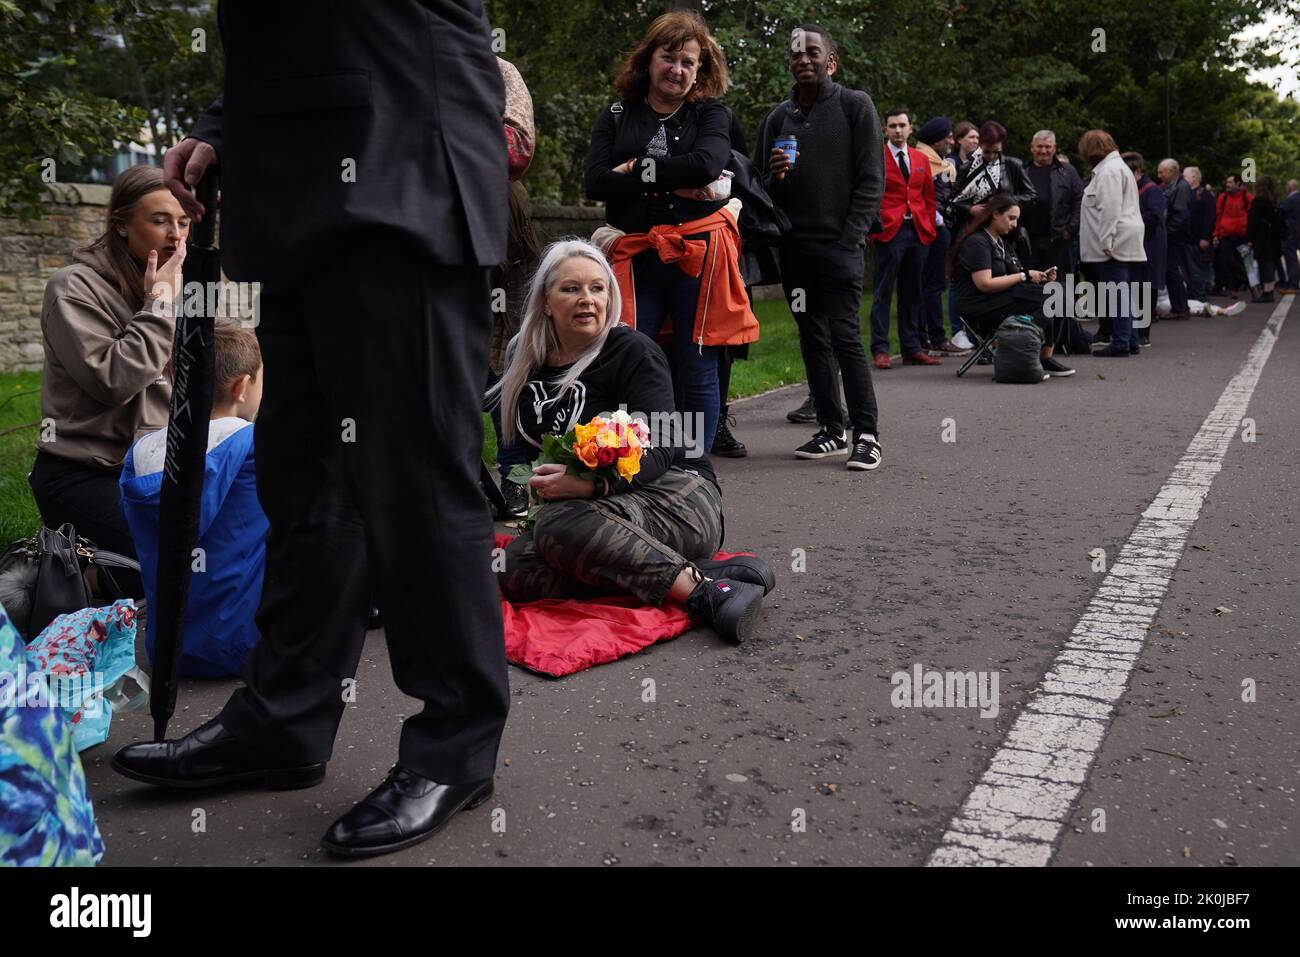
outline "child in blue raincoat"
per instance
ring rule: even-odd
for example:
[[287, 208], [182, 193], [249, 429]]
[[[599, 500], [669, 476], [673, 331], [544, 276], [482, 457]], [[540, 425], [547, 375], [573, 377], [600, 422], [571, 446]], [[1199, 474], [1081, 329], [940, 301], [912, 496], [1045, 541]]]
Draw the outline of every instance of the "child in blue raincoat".
[[[260, 351], [254, 331], [235, 323], [218, 323], [215, 332], [215, 389], [209, 429], [197, 548], [190, 581], [180, 668], [181, 676], [211, 678], [239, 675], [259, 633], [253, 619], [261, 596], [268, 522], [257, 497], [254, 467], [253, 420], [261, 401], [263, 373]], [[157, 578], [160, 497], [166, 449], [165, 428], [141, 437], [127, 454], [121, 476], [123, 510], [137, 549], [147, 601], [154, 604]], [[153, 663], [152, 631], [147, 636], [147, 654]]]

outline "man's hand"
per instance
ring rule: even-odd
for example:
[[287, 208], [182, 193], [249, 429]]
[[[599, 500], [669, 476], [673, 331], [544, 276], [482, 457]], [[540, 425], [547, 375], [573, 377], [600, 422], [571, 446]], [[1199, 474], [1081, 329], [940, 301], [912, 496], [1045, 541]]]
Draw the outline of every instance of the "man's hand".
[[[769, 157], [768, 168], [770, 173], [778, 180], [783, 180], [793, 165], [787, 152], [773, 146]], [[796, 149], [796, 159], [800, 153]]]
[[197, 199], [191, 189], [200, 182], [208, 166], [217, 164], [218, 158], [216, 152], [210, 144], [193, 138], [186, 138], [179, 144], [167, 150], [164, 155], [163, 171], [166, 184], [187, 213], [194, 221], [201, 221], [206, 209]]
[[1049, 278], [1048, 274], [1045, 272], [1037, 270], [1028, 270], [1030, 282], [1036, 284], [1041, 284], [1047, 282]]
[[590, 498], [594, 496], [595, 483], [567, 473], [566, 466], [556, 463], [538, 465], [533, 468], [534, 475], [529, 484], [535, 495], [541, 502], [579, 498]]

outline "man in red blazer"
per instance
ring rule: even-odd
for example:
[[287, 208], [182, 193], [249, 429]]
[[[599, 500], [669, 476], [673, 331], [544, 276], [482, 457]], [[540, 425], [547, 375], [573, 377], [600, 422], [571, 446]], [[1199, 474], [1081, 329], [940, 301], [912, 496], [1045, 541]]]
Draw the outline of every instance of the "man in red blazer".
[[873, 363], [877, 369], [890, 369], [889, 342], [890, 312], [894, 289], [897, 284], [900, 347], [904, 364], [937, 365], [942, 361], [928, 355], [921, 343], [921, 282], [925, 250], [936, 238], [936, 201], [928, 157], [906, 144], [912, 129], [907, 109], [897, 108], [886, 113], [885, 124], [886, 141], [884, 145], [885, 190], [879, 213], [879, 229], [870, 235], [875, 262], [871, 324]]

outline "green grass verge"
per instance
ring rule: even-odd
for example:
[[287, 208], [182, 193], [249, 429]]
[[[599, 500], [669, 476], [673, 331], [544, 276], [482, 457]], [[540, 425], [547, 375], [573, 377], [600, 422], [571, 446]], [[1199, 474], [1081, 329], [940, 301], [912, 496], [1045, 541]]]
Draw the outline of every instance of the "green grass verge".
[[[26, 479], [34, 457], [34, 445], [39, 423], [39, 373], [0, 374], [0, 548], [13, 540], [31, 535], [39, 528], [40, 519]], [[756, 302], [755, 311], [761, 326], [761, 339], [749, 347], [749, 360], [733, 363], [730, 393], [732, 399], [756, 394], [805, 380], [795, 321], [783, 299]], [[496, 459], [496, 441], [490, 418], [484, 415], [485, 442], [482, 455], [484, 463], [493, 464]], [[869, 294], [864, 297], [861, 312], [863, 329], [867, 330], [871, 301]], [[898, 353], [896, 323], [891, 325], [891, 353]], [[868, 333], [864, 338], [869, 353]]]
[[35, 454], [35, 441], [39, 431], [40, 409], [39, 397], [40, 373], [0, 374], [0, 550], [13, 540], [29, 536], [39, 529], [40, 519], [27, 479]]

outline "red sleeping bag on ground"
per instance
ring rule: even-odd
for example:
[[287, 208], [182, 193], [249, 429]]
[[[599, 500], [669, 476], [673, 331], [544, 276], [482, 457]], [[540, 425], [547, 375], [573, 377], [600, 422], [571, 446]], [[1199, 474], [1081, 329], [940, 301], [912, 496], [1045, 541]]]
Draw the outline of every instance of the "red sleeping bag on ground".
[[[685, 608], [673, 602], [657, 607], [643, 604], [634, 596], [582, 600], [574, 599], [550, 599], [514, 605], [502, 598], [501, 602], [507, 658], [510, 662], [535, 673], [557, 678], [633, 654], [654, 643], [676, 637], [692, 627]], [[512, 539], [511, 535], [495, 534], [495, 547], [504, 548]], [[720, 559], [746, 553], [720, 552], [715, 556]]]

